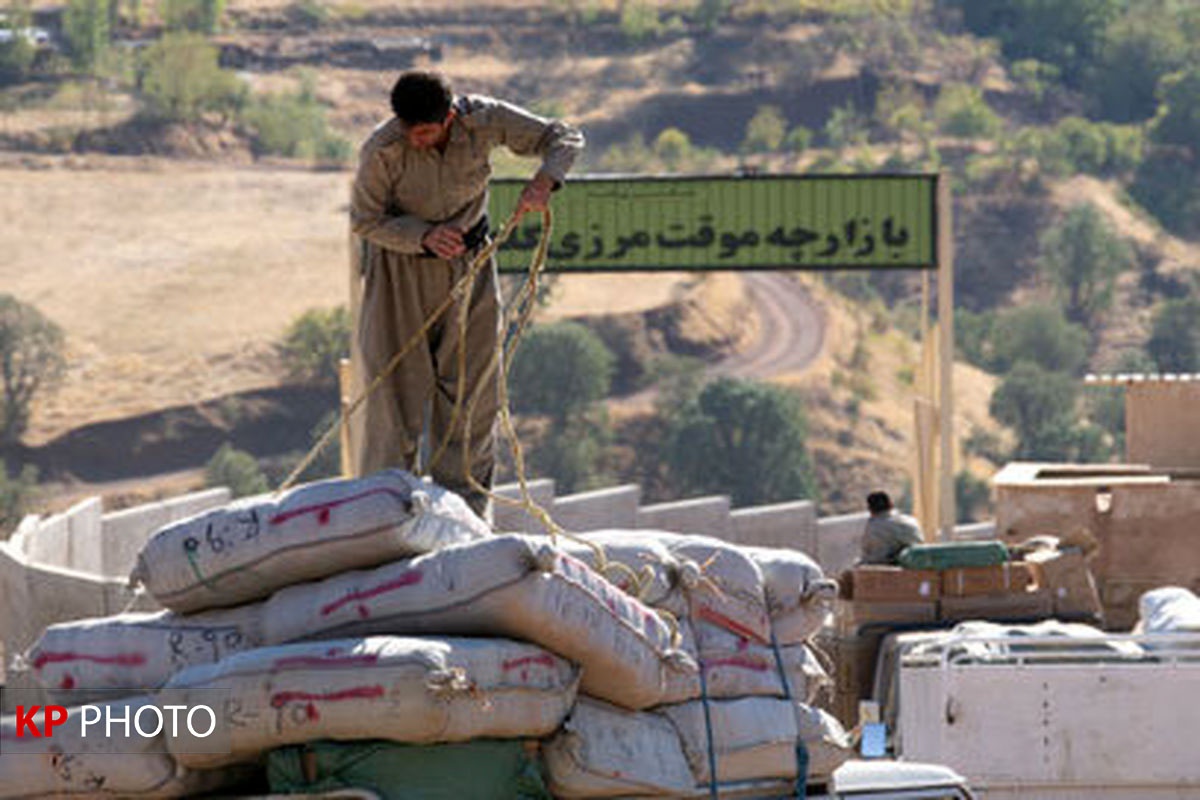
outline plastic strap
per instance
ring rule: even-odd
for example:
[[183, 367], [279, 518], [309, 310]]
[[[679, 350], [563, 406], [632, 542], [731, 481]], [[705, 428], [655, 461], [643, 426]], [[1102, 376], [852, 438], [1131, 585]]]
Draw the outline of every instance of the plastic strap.
[[702, 707], [703, 707], [710, 775], [709, 796], [714, 800], [718, 800], [719, 796], [717, 773], [717, 762], [715, 750], [713, 730], [705, 670], [703, 660], [699, 659], [699, 673]]
[[[795, 797], [801, 800], [806, 796], [807, 788], [807, 776], [809, 757], [805, 743], [801, 739], [797, 739], [795, 750], [796, 754], [797, 774], [795, 786]], [[772, 628], [770, 642], [781, 684], [783, 688], [785, 700], [791, 704], [794, 700], [789, 677], [784, 667], [783, 661], [779, 646], [773, 629]]]

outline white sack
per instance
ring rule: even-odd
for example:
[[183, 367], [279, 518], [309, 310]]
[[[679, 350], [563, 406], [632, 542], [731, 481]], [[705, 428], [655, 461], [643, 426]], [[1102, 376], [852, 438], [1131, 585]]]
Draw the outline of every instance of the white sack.
[[578, 537], [593, 545], [560, 536], [557, 543], [567, 552], [598, 571], [600, 559], [597, 547], [603, 552], [603, 558], [609, 565], [603, 576], [623, 591], [636, 597], [653, 608], [665, 610], [676, 616], [687, 614], [687, 601], [681, 584], [682, 574], [687, 562], [682, 561], [670, 552], [664, 544], [652, 537], [640, 536], [638, 531], [612, 530], [582, 532]]
[[[231, 776], [222, 772], [196, 772], [183, 768], [169, 755], [163, 737], [144, 738], [135, 734], [131, 722], [128, 738], [122, 725], [114, 725], [111, 737], [105, 735], [103, 722], [89, 725], [84, 736], [81, 708], [69, 708], [67, 722], [55, 727], [51, 737], [16, 736], [16, 717], [6, 715], [0, 722], [0, 799], [54, 796], [127, 797], [181, 797], [219, 788]], [[140, 707], [155, 704], [150, 698], [140, 697], [98, 704], [102, 715], [110, 713], [118, 719], [128, 715], [132, 719]], [[147, 715], [143, 726], [153, 724]], [[42, 720], [40, 711], [36, 718], [40, 727]]]
[[47, 689], [79, 692], [117, 690], [149, 692], [161, 687], [173, 674], [189, 666], [215, 662], [231, 654], [262, 646], [262, 603], [184, 616], [171, 612], [131, 613], [110, 617], [61, 623], [48, 627], [26, 655], [26, 661], [36, 681]]
[[[682, 647], [705, 669], [708, 697], [713, 698], [731, 698], [751, 696], [790, 697], [801, 702], [812, 703], [819, 691], [830, 684], [831, 680], [815, 654], [807, 644], [779, 646], [779, 660], [771, 647], [754, 643], [718, 628], [701, 623], [694, 626], [684, 622]], [[699, 672], [668, 672], [668, 684], [664, 703], [678, 703], [702, 697]], [[786, 692], [780, 676], [780, 660], [788, 682]], [[698, 638], [704, 642], [702, 646], [697, 645]]]
[[673, 647], [671, 628], [652, 610], [615, 588], [580, 561], [538, 539], [508, 534], [443, 550], [372, 570], [348, 573], [321, 582], [281, 590], [267, 602], [264, 617], [265, 638], [270, 644], [332, 636], [386, 634], [498, 635], [534, 642], [583, 666], [583, 691], [625, 707], [642, 708], [661, 703], [667, 668], [694, 668], [694, 663]]
[[824, 575], [822, 568], [811, 558], [798, 550], [782, 548], [742, 547], [743, 552], [758, 565], [763, 577], [764, 592], [777, 641], [782, 644], [792, 644], [805, 641], [817, 632], [831, 617], [837, 595], [837, 583]]
[[1135, 632], [1146, 634], [1157, 634], [1179, 632], [1200, 632], [1200, 598], [1187, 589], [1179, 587], [1164, 587], [1144, 592], [1139, 601], [1139, 620]]
[[130, 582], [141, 583], [162, 606], [183, 613], [239, 604], [262, 598], [282, 587], [433, 550], [444, 546], [490, 536], [490, 531], [458, 495], [399, 470], [387, 470], [362, 479], [330, 480], [303, 485], [282, 494], [262, 494], [167, 525], [155, 533], [141, 551]]
[[[710, 770], [704, 706], [700, 701], [662, 707], [652, 712], [626, 712], [583, 697], [560, 732], [543, 748], [551, 791], [561, 797], [690, 796], [708, 787]], [[797, 741], [803, 741], [809, 754], [808, 779], [826, 778], [851, 755], [849, 737], [832, 717], [816, 709], [786, 701], [763, 698], [710, 701], [709, 706], [714, 737], [713, 746], [720, 786], [769, 779], [794, 781], [797, 771]], [[686, 777], [680, 767], [680, 746], [687, 770]], [[686, 780], [692, 784], [686, 791], [682, 785]]]
[[166, 688], [180, 691], [181, 702], [188, 703], [189, 693], [222, 689], [228, 692], [227, 708], [231, 709], [231, 754], [223, 755], [187, 753], [189, 740], [181, 727], [179, 737], [167, 736], [169, 749], [183, 765], [206, 767], [248, 760], [271, 748], [323, 739], [343, 740], [380, 739], [419, 744], [467, 741], [476, 738], [516, 738], [544, 736], [557, 729], [575, 701], [579, 669], [535, 645], [500, 639], [433, 639], [375, 637], [265, 648], [235, 655], [215, 665], [193, 667], [177, 675]]

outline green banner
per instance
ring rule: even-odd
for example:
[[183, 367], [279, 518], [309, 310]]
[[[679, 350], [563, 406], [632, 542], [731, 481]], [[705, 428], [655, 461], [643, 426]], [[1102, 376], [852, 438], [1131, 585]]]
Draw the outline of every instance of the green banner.
[[[936, 267], [936, 175], [797, 175], [729, 177], [576, 177], [553, 196], [554, 229], [547, 269], [553, 271], [717, 270], [927, 269]], [[541, 217], [530, 213], [498, 253], [501, 271], [517, 272], [527, 269], [541, 232]], [[490, 213], [494, 230], [510, 215], [525, 181], [505, 179], [492, 182]]]

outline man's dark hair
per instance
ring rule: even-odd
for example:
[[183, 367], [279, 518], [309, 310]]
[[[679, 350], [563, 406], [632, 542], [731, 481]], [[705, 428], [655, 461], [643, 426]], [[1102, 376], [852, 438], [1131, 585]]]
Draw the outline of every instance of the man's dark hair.
[[871, 492], [867, 497], [867, 507], [872, 514], [877, 514], [889, 511], [894, 507], [891, 498], [886, 492], [880, 491]]
[[394, 85], [391, 94], [391, 106], [396, 116], [408, 125], [443, 122], [450, 111], [453, 95], [449, 82], [440, 74], [432, 72], [415, 70], [402, 73]]

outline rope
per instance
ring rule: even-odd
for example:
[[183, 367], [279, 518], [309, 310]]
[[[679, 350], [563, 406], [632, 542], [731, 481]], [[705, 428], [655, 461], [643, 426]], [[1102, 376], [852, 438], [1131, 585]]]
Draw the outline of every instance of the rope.
[[709, 795], [712, 800], [719, 800], [719, 793], [717, 773], [717, 760], [715, 750], [714, 737], [706, 675], [706, 670], [703, 659], [699, 659], [699, 675], [707, 748], [707, 755], [710, 772]]
[[[796, 755], [797, 773], [795, 785], [795, 797], [799, 800], [803, 800], [807, 791], [807, 771], [809, 758], [806, 746], [802, 739], [797, 738], [795, 751]], [[790, 679], [785, 668], [780, 650], [774, 630], [772, 628], [770, 643], [786, 701], [791, 704], [794, 700]]]

